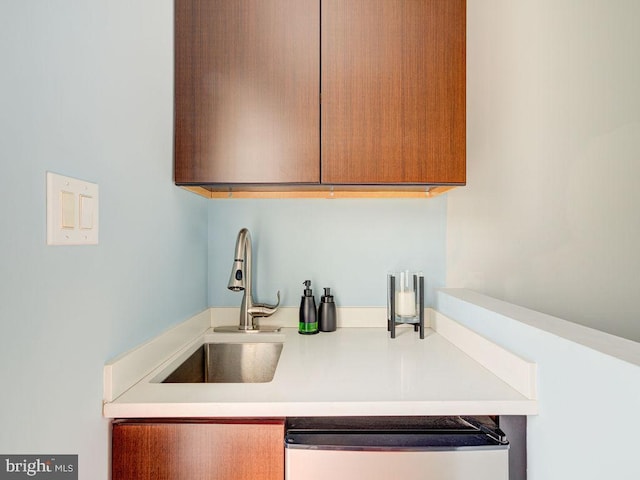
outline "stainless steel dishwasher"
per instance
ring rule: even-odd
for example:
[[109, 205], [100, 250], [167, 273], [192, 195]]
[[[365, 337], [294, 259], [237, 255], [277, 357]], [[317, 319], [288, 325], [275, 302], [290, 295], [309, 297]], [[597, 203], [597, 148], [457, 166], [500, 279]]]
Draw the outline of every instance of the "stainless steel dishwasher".
[[416, 480], [420, 479], [439, 480], [508, 480], [508, 454], [509, 444], [504, 434], [490, 417], [303, 417], [287, 419], [285, 441], [285, 479], [290, 480], [385, 480], [389, 479]]

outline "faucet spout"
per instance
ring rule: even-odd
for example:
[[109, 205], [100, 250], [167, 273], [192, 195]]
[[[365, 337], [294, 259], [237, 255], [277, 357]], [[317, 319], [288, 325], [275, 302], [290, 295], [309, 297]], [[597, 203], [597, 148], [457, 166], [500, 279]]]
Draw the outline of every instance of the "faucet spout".
[[280, 327], [259, 327], [254, 319], [261, 317], [268, 317], [275, 313], [280, 303], [280, 291], [277, 292], [277, 303], [274, 305], [263, 304], [254, 302], [252, 292], [252, 247], [251, 236], [248, 229], [242, 228], [238, 234], [236, 242], [234, 260], [228, 284], [228, 288], [233, 291], [243, 291], [243, 297], [241, 302], [239, 324], [237, 327], [217, 327], [213, 331], [238, 331], [245, 332], [274, 331], [279, 331]]

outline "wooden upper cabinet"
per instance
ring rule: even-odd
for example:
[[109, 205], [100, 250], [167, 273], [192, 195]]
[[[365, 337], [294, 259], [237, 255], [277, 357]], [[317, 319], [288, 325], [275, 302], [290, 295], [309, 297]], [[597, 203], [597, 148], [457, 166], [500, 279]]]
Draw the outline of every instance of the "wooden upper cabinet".
[[174, 154], [175, 180], [176, 184], [319, 183], [319, 98], [320, 6], [317, 0], [175, 0], [175, 119]]
[[175, 182], [180, 185], [275, 185], [298, 184], [359, 185], [456, 185], [465, 184], [465, 87], [466, 0], [175, 0]]
[[465, 58], [466, 0], [322, 0], [321, 121], [322, 183], [333, 184], [464, 184], [466, 175], [465, 144]]

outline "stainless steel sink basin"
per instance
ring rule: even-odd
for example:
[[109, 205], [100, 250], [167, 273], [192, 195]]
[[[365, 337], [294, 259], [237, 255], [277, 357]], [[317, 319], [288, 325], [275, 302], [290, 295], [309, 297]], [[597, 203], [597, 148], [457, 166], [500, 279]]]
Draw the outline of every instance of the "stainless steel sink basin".
[[162, 383], [260, 383], [269, 382], [273, 379], [283, 345], [282, 343], [205, 343], [199, 348], [186, 360], [164, 379]]

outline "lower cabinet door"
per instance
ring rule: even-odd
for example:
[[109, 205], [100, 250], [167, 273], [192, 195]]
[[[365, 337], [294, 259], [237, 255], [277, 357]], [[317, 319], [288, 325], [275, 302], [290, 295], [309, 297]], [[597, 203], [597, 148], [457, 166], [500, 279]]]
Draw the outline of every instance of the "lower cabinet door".
[[112, 480], [135, 480], [139, 479], [160, 480], [197, 480], [201, 479], [230, 480], [250, 479], [255, 480], [284, 480], [284, 419], [264, 420], [207, 420], [198, 421], [140, 421], [126, 420], [113, 422], [112, 435]]

